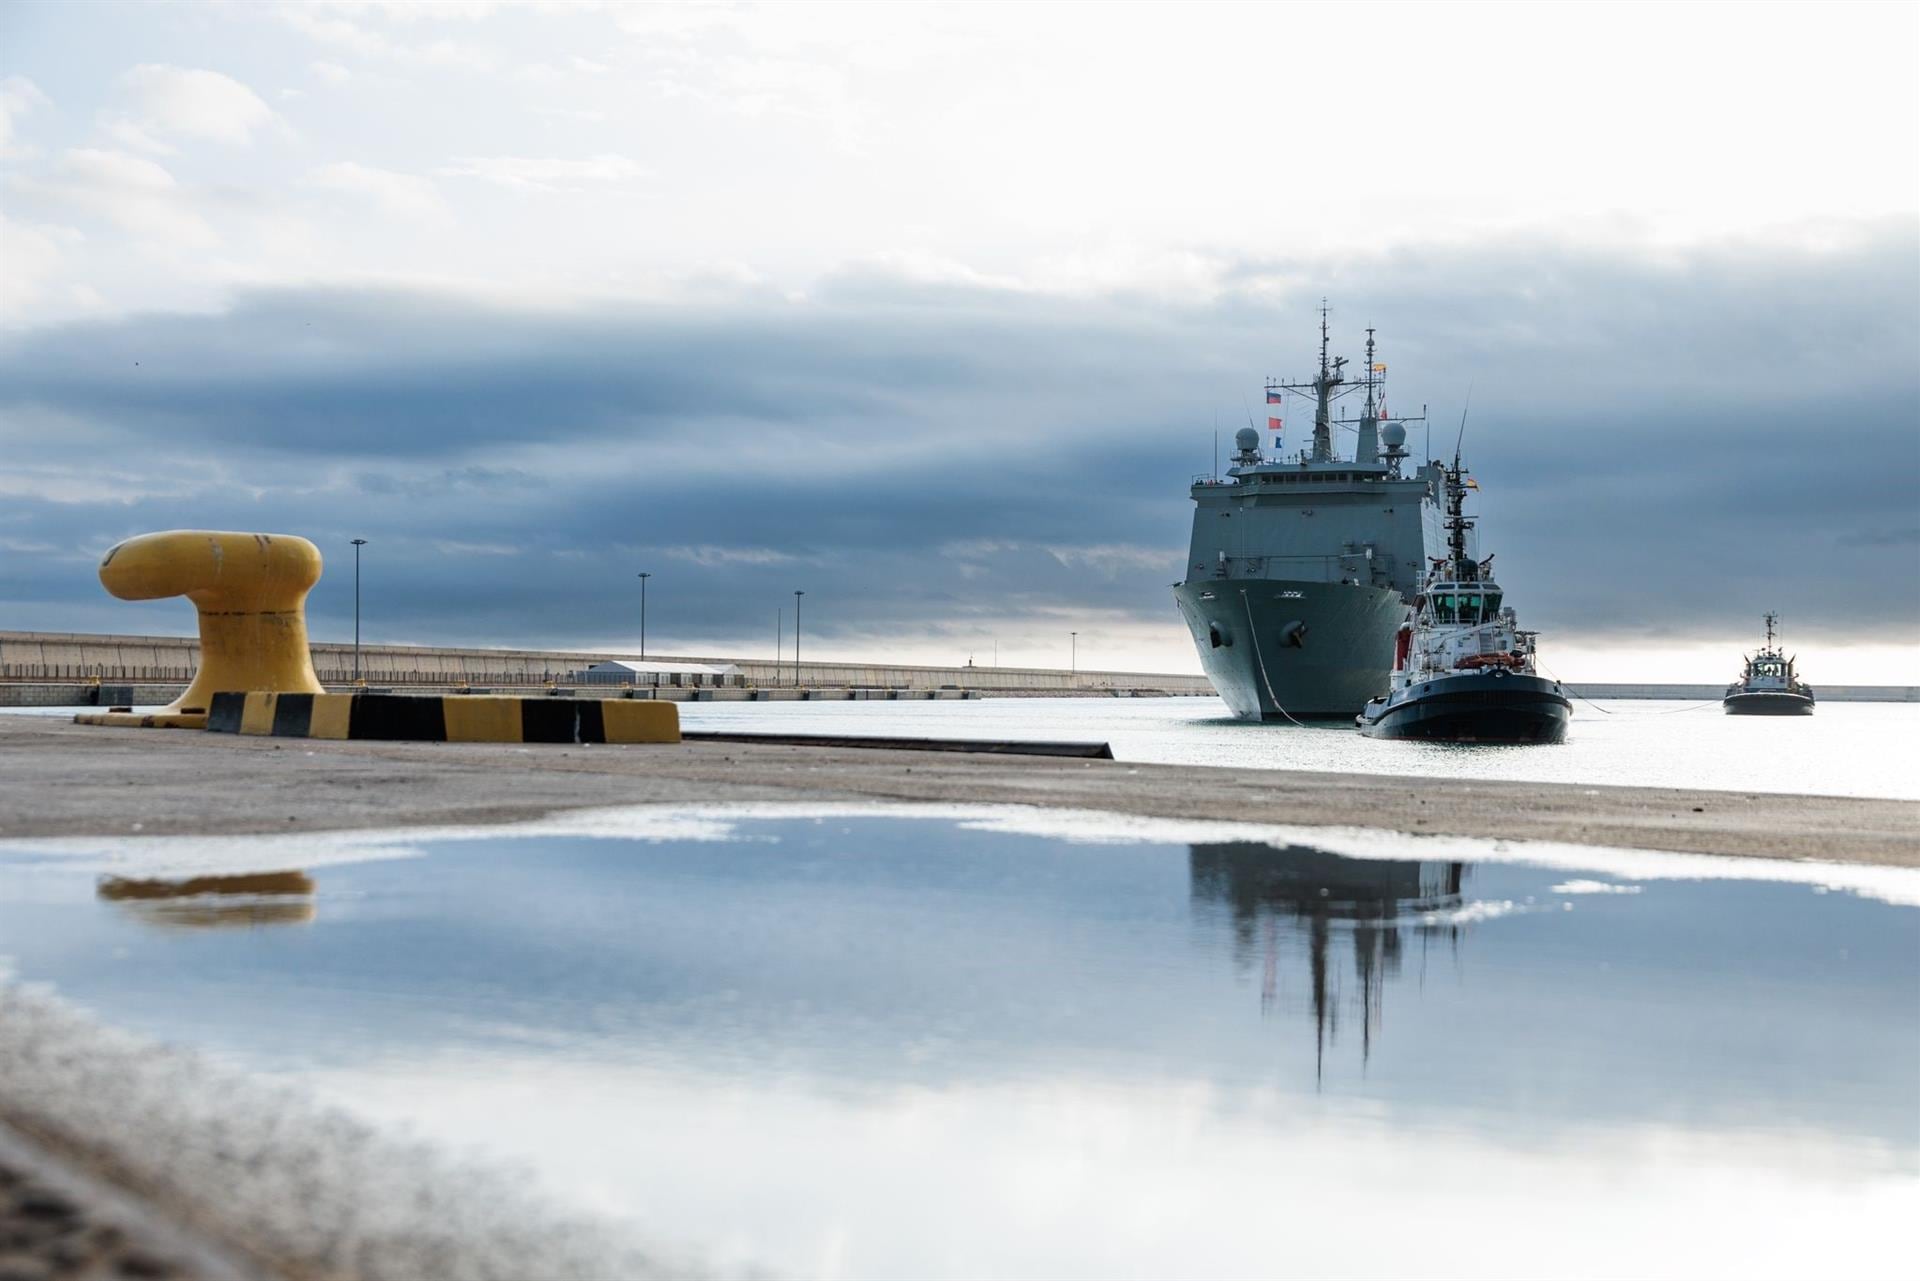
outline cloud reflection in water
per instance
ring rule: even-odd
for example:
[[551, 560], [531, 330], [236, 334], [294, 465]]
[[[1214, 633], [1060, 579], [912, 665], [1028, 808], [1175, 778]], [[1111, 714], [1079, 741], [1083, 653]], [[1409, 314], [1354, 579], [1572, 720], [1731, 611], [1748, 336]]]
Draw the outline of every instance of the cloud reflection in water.
[[[730, 1261], [825, 1277], [1495, 1273], [1874, 1273], [1891, 1254], [1890, 1207], [1920, 1185], [1920, 1109], [1910, 1093], [1920, 1035], [1910, 886], [1888, 882], [1881, 900], [1744, 876], [1730, 861], [1555, 852], [1539, 866], [1465, 842], [1399, 838], [1417, 858], [1365, 857], [1235, 835], [1231, 827], [1114, 820], [1091, 828], [1008, 809], [972, 812], [713, 812], [579, 816], [533, 829], [411, 834], [326, 866], [323, 909], [302, 930], [154, 931], [124, 912], [156, 900], [95, 890], [98, 856], [53, 855], [31, 866], [36, 902], [0, 901], [0, 929], [24, 974], [148, 1033], [193, 1042], [426, 1136], [519, 1159], [561, 1194]], [[1594, 893], [1630, 873], [1641, 893]]]

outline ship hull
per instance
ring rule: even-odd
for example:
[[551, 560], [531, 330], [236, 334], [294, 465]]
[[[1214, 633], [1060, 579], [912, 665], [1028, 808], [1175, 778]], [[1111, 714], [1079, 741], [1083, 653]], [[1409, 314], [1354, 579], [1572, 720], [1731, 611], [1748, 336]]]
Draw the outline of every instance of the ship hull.
[[1235, 578], [1187, 583], [1175, 587], [1175, 596], [1211, 684], [1236, 716], [1250, 720], [1347, 719], [1387, 690], [1396, 634], [1407, 612], [1400, 594], [1392, 588], [1288, 580]]
[[1723, 699], [1723, 707], [1727, 714], [1738, 715], [1811, 715], [1814, 709], [1814, 699], [1805, 695], [1781, 691], [1777, 692], [1745, 692], [1730, 694]]
[[1495, 670], [1444, 676], [1421, 684], [1395, 698], [1372, 704], [1357, 719], [1363, 733], [1370, 737], [1465, 743], [1518, 744], [1559, 743], [1566, 737], [1572, 706], [1558, 683], [1536, 676]]

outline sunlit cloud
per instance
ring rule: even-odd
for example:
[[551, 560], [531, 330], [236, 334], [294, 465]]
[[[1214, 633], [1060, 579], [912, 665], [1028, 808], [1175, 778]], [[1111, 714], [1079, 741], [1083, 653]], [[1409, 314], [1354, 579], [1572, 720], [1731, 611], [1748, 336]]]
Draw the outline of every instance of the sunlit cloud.
[[0, 160], [19, 153], [21, 146], [17, 141], [17, 121], [30, 113], [50, 107], [50, 101], [32, 80], [22, 76], [10, 75], [0, 80]]
[[435, 170], [441, 176], [474, 178], [515, 189], [544, 192], [577, 191], [589, 186], [628, 184], [649, 176], [644, 167], [623, 156], [603, 154], [581, 159], [502, 156], [472, 157], [456, 160]]
[[321, 166], [305, 176], [304, 183], [315, 189], [344, 195], [368, 202], [381, 212], [412, 220], [438, 222], [450, 218], [450, 210], [431, 178], [347, 161], [340, 161]]
[[123, 144], [167, 154], [173, 150], [167, 139], [187, 139], [235, 145], [249, 144], [259, 133], [274, 128], [285, 129], [285, 122], [249, 86], [216, 71], [159, 64], [140, 64], [119, 78], [125, 109], [109, 114], [102, 127]]
[[193, 195], [158, 161], [117, 149], [73, 148], [66, 150], [48, 171], [11, 178], [7, 190], [34, 206], [59, 215], [112, 228], [135, 238], [142, 251], [159, 257], [181, 249], [204, 249], [219, 244], [219, 237], [194, 202]]

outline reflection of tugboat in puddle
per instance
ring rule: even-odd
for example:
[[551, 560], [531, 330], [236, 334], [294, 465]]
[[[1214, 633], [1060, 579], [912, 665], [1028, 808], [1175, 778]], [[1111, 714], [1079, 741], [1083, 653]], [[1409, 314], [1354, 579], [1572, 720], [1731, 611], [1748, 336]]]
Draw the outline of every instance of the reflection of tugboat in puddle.
[[1214, 909], [1224, 906], [1230, 915], [1237, 961], [1251, 965], [1257, 937], [1262, 964], [1261, 1006], [1264, 1014], [1280, 1003], [1282, 934], [1297, 931], [1304, 941], [1308, 962], [1308, 1000], [1316, 1034], [1316, 1074], [1330, 1034], [1338, 1034], [1341, 970], [1333, 951], [1335, 933], [1348, 934], [1359, 991], [1363, 1061], [1370, 1058], [1372, 1034], [1380, 1020], [1384, 979], [1399, 972], [1406, 929], [1422, 940], [1459, 938], [1459, 926], [1449, 920], [1461, 903], [1465, 865], [1459, 862], [1356, 859], [1308, 847], [1231, 843], [1189, 846], [1191, 895], [1195, 904]]
[[1796, 678], [1795, 659], [1783, 654], [1775, 644], [1776, 613], [1765, 614], [1766, 643], [1763, 649], [1746, 658], [1741, 678], [1727, 689], [1722, 705], [1727, 713], [1749, 715], [1810, 715], [1814, 709], [1813, 689]]
[[1437, 562], [1415, 603], [1412, 620], [1401, 631], [1388, 695], [1369, 702], [1355, 722], [1370, 737], [1477, 743], [1554, 743], [1564, 740], [1572, 707], [1558, 682], [1535, 674], [1534, 633], [1518, 630], [1514, 609], [1502, 605], [1502, 591], [1491, 575], [1492, 556], [1477, 561], [1467, 552], [1467, 534], [1475, 522], [1464, 515], [1465, 490], [1473, 483], [1463, 475], [1458, 454], [1445, 474], [1450, 555]]

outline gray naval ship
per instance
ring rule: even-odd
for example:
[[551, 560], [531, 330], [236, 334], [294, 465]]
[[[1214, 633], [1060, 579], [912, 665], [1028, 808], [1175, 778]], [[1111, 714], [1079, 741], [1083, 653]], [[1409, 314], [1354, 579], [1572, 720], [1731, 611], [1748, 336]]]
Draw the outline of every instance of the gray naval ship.
[[[1364, 376], [1349, 377], [1345, 358], [1329, 359], [1326, 311], [1322, 306], [1319, 374], [1306, 382], [1268, 381], [1267, 402], [1284, 404], [1287, 395], [1311, 396], [1315, 414], [1311, 447], [1292, 457], [1268, 456], [1261, 451], [1261, 433], [1250, 426], [1237, 432], [1235, 453], [1225, 475], [1199, 477], [1190, 488], [1196, 508], [1185, 579], [1173, 589], [1211, 684], [1236, 715], [1246, 719], [1349, 718], [1387, 691], [1397, 635], [1431, 558], [1446, 554], [1441, 503], [1445, 468], [1432, 461], [1405, 475], [1407, 424], [1425, 416], [1386, 416], [1382, 365], [1375, 362], [1374, 330], [1368, 329]], [[1334, 401], [1363, 391], [1365, 401], [1358, 419], [1333, 418]], [[1354, 433], [1353, 456], [1342, 459], [1336, 448], [1335, 431]]]

